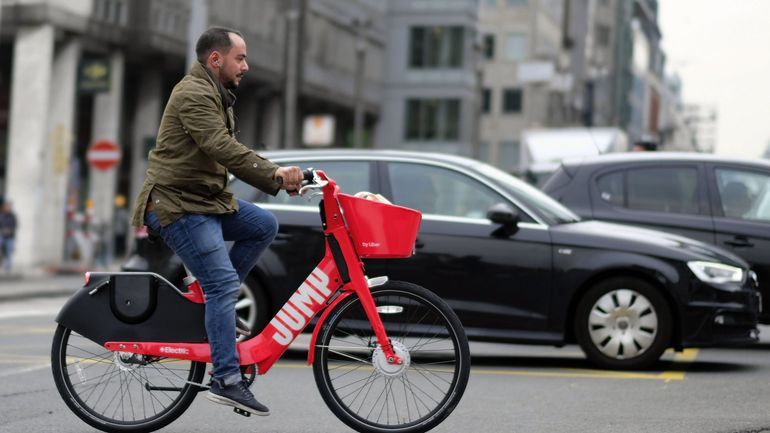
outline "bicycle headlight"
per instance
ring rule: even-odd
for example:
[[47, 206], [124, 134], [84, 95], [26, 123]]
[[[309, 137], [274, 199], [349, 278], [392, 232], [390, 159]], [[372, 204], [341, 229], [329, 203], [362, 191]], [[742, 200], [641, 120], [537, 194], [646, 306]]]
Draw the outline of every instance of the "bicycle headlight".
[[715, 262], [696, 261], [692, 261], [687, 263], [691, 271], [695, 274], [697, 278], [706, 283], [719, 284], [732, 283], [743, 284], [745, 277], [743, 269], [737, 267]]

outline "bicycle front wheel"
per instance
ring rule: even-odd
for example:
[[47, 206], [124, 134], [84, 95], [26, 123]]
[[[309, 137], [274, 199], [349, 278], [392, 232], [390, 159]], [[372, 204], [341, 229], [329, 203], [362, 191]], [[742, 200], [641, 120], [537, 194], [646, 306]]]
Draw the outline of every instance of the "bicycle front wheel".
[[403, 361], [401, 365], [389, 364], [377, 342], [359, 298], [353, 295], [335, 306], [320, 332], [315, 351], [314, 374], [318, 388], [325, 402], [336, 416], [350, 427], [361, 432], [422, 432], [430, 430], [444, 420], [458, 404], [466, 387], [470, 370], [470, 358], [467, 338], [458, 317], [445, 302], [425, 288], [407, 282], [391, 282], [373, 289], [371, 293], [394, 350]]
[[149, 432], [162, 428], [180, 416], [190, 405], [197, 393], [205, 371], [205, 363], [132, 354], [127, 352], [113, 352], [59, 324], [54, 337], [51, 356], [53, 376], [58, 390], [68, 407], [80, 418], [93, 427], [107, 432]]

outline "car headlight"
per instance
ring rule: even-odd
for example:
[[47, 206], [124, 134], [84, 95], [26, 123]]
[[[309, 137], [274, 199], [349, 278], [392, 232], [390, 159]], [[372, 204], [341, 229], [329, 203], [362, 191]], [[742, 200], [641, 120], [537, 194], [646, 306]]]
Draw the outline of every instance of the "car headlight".
[[695, 274], [697, 278], [704, 282], [709, 283], [717, 284], [734, 283], [743, 284], [745, 276], [743, 269], [721, 263], [698, 261], [692, 261], [687, 263], [691, 271]]

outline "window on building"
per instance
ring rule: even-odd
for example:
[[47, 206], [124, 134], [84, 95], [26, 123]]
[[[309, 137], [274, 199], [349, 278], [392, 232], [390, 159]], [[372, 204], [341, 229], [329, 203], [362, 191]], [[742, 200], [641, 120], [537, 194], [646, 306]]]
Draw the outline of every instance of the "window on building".
[[491, 109], [491, 105], [492, 93], [490, 88], [484, 88], [482, 92], [482, 102], [481, 107], [482, 113], [490, 113]]
[[610, 47], [610, 30], [608, 26], [601, 24], [597, 24], [596, 29], [596, 42], [598, 46], [605, 47]]
[[460, 104], [460, 99], [408, 99], [406, 103], [406, 127], [405, 136], [407, 140], [427, 141], [436, 140], [457, 140], [459, 136]]
[[503, 90], [503, 100], [502, 111], [505, 113], [519, 113], [522, 111], [523, 101], [523, 93], [522, 89], [518, 88], [508, 88]]
[[506, 5], [510, 7], [520, 6], [524, 6], [528, 4], [528, 0], [506, 0]]
[[494, 7], [498, 6], [498, 0], [482, 0], [482, 4], [485, 6]]
[[96, 0], [93, 9], [93, 15], [97, 20], [125, 26], [128, 21], [128, 13], [127, 0]]
[[526, 34], [520, 33], [509, 33], [506, 37], [505, 58], [508, 60], [514, 60], [518, 61], [526, 59], [528, 56], [528, 39]]
[[459, 26], [430, 26], [411, 27], [410, 36], [409, 65], [413, 68], [461, 68], [463, 63], [464, 39], [464, 28]]
[[495, 38], [494, 34], [485, 34], [483, 40], [483, 47], [484, 55], [486, 59], [490, 60], [494, 59], [495, 53]]

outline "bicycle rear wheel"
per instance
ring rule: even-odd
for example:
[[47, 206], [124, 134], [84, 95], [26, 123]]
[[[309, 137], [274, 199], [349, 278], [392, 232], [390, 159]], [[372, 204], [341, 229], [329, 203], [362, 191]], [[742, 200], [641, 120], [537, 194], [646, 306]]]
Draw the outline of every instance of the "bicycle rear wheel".
[[352, 428], [361, 432], [424, 432], [436, 426], [448, 416], [459, 402], [466, 387], [470, 370], [470, 357], [466, 335], [458, 318], [446, 303], [430, 291], [414, 284], [403, 282], [390, 282], [371, 291], [388, 336], [396, 353], [404, 361], [402, 365], [388, 364], [372, 330], [359, 298], [353, 295], [335, 306], [320, 332], [315, 351], [314, 374], [317, 386], [324, 400], [335, 415]]
[[54, 336], [51, 358], [53, 375], [58, 390], [67, 405], [77, 416], [90, 425], [103, 431], [148, 432], [162, 428], [180, 416], [190, 405], [200, 388], [197, 384], [201, 382], [205, 371], [205, 363], [139, 355], [123, 352], [113, 352], [59, 324]]

